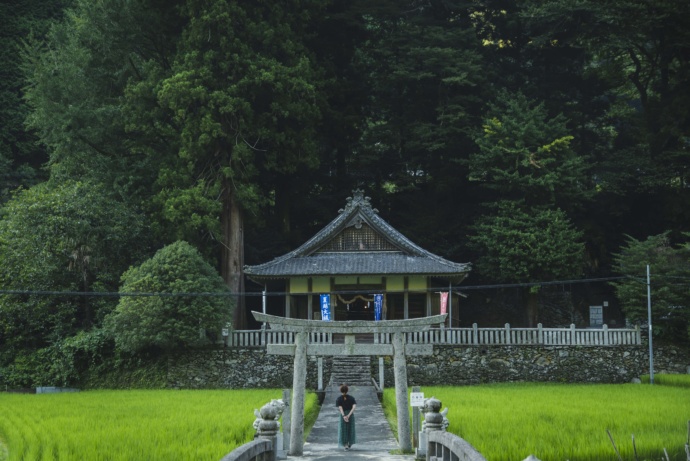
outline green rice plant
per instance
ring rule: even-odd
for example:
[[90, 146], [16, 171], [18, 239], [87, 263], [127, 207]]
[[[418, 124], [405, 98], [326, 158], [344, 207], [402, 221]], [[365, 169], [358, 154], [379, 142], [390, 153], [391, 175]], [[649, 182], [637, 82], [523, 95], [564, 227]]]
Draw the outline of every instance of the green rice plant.
[[[94, 391], [75, 393], [30, 395], [0, 394], [0, 461], [6, 461], [91, 460], [107, 460], [112, 461], [141, 459], [218, 460], [238, 446], [253, 439], [254, 410], [282, 394], [279, 390], [150, 391]], [[315, 394], [308, 394], [305, 403], [307, 413], [318, 404]]]
[[398, 433], [397, 414], [396, 407], [397, 405], [395, 391], [394, 389], [384, 389], [382, 400], [382, 404], [384, 415], [386, 418], [396, 439], [398, 438]]
[[307, 438], [317, 419], [320, 411], [320, 407], [317, 395], [313, 393], [310, 393], [305, 396], [304, 424], [304, 441], [306, 442]]
[[[690, 375], [686, 374], [654, 374], [654, 384], [669, 386], [674, 386], [681, 387], [690, 388]], [[641, 377], [641, 381], [647, 385], [650, 381], [650, 375], [644, 375]]]
[[[665, 447], [671, 460], [686, 460], [684, 446], [686, 439], [687, 420], [690, 415], [690, 397], [685, 389], [673, 387], [633, 385], [495, 384], [491, 385], [460, 387], [426, 387], [421, 389], [427, 398], [433, 396], [442, 401], [443, 407], [448, 407], [449, 431], [467, 440], [490, 461], [504, 461], [524, 459], [531, 454], [542, 460], [599, 461], [617, 461], [618, 457], [607, 433], [608, 429], [624, 461], [636, 459], [632, 439], [633, 435], [639, 459], [662, 459]], [[383, 404], [394, 407], [394, 390], [387, 389]]]

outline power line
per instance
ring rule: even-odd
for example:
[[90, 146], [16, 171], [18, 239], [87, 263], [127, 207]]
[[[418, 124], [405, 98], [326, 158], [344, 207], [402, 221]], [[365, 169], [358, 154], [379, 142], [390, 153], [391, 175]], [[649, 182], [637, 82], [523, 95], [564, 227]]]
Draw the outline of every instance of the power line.
[[[264, 295], [260, 292], [252, 292], [236, 293], [227, 291], [221, 292], [93, 292], [71, 291], [27, 290], [0, 290], [0, 295], [54, 296], [110, 297], [233, 297], [257, 297]], [[616, 277], [596, 278], [534, 282], [505, 284], [469, 285], [458, 285], [449, 287], [453, 291], [462, 291], [509, 288], [524, 288], [528, 287], [603, 282], [632, 278], [628, 276], [618, 276]], [[369, 289], [370, 290], [344, 290], [332, 291], [333, 294], [370, 294], [378, 291]], [[265, 294], [269, 296], [282, 296], [290, 294], [310, 294], [308, 293], [293, 293], [282, 291], [272, 291]], [[448, 286], [429, 288], [421, 291], [436, 292], [449, 290]], [[404, 293], [404, 290], [387, 290], [387, 293]]]

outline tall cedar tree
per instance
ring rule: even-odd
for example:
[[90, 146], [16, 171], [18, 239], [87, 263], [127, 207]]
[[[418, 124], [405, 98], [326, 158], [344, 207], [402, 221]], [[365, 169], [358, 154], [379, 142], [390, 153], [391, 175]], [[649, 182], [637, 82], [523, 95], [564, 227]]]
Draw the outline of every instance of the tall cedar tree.
[[[572, 137], [568, 133], [563, 116], [550, 117], [543, 104], [534, 104], [523, 95], [503, 92], [489, 110], [483, 131], [477, 135], [478, 153], [470, 156], [470, 179], [495, 194], [495, 202], [485, 203], [494, 212], [478, 218], [470, 243], [478, 250], [478, 267], [484, 277], [498, 281], [514, 283], [547, 281], [580, 276], [583, 267], [584, 249], [581, 232], [575, 229], [563, 210], [585, 200], [587, 196], [584, 160], [570, 148]], [[538, 321], [537, 285], [525, 288], [527, 324], [534, 327]]]
[[[318, 2], [295, 1], [281, 4], [256, 3], [252, 4], [221, 0], [206, 2], [180, 0], [174, 6], [158, 0], [135, 2], [91, 2], [79, 0], [65, 22], [55, 27], [44, 51], [34, 53], [28, 62], [30, 86], [27, 98], [34, 108], [29, 120], [51, 152], [51, 174], [56, 178], [94, 176], [146, 207], [155, 218], [153, 227], [164, 242], [182, 238], [197, 243], [210, 238], [218, 244], [221, 273], [233, 292], [243, 293], [244, 212], [255, 212], [275, 192], [261, 187], [260, 177], [269, 173], [289, 174], [302, 165], [312, 169], [317, 163], [314, 127], [320, 116], [319, 75], [303, 43], [313, 15], [319, 11]], [[244, 326], [244, 308], [236, 309], [236, 327]]]
[[[159, 177], [164, 210], [175, 209], [170, 224], [175, 225], [188, 219], [188, 212], [220, 216], [220, 233], [214, 237], [220, 242], [220, 272], [234, 293], [244, 293], [244, 212], [257, 212], [260, 204], [267, 199], [258, 184], [259, 176], [268, 172], [291, 173], [300, 165], [317, 166], [314, 125], [319, 118], [318, 71], [314, 67], [302, 42], [316, 8], [315, 2], [303, 1], [246, 4], [223, 0], [205, 2], [188, 0], [182, 10], [187, 22], [180, 40], [170, 76], [156, 82], [157, 102], [166, 111], [163, 123], [169, 123], [179, 131], [179, 150], [172, 169]], [[246, 325], [245, 310], [241, 302], [235, 312], [234, 326], [241, 329]], [[197, 197], [204, 201], [218, 197], [219, 207], [198, 210], [193, 208], [198, 202]], [[186, 186], [181, 187], [177, 177], [182, 177]]]

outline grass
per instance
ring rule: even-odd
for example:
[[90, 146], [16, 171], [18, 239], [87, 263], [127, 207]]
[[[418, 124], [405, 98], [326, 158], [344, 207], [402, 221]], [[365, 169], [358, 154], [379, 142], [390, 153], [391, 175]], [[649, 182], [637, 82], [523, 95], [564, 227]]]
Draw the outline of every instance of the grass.
[[[318, 399], [316, 395], [312, 393], [306, 395], [305, 398], [304, 427], [304, 440], [305, 442], [318, 417], [321, 408], [318, 404]], [[289, 411], [289, 408], [286, 408], [286, 411]]]
[[[679, 387], [690, 388], [690, 375], [686, 374], [654, 374], [654, 385], [674, 386]], [[650, 380], [650, 375], [644, 375], [640, 378], [643, 383], [648, 384]]]
[[[687, 437], [687, 422], [690, 417], [690, 393], [684, 388], [668, 386], [620, 385], [501, 384], [461, 387], [422, 387], [425, 397], [436, 396], [449, 410], [449, 432], [459, 435], [470, 443], [490, 461], [510, 461], [524, 459], [531, 454], [542, 460], [599, 461], [617, 461], [618, 457], [607, 434], [610, 431], [623, 460], [635, 460], [632, 441], [633, 434], [639, 459], [662, 459], [666, 447], [671, 460], [686, 460], [684, 449]], [[384, 404], [387, 409], [395, 408], [395, 389], [385, 389]]]
[[[143, 391], [92, 391], [75, 393], [30, 395], [0, 394], [0, 460], [6, 461], [95, 460], [106, 460], [110, 461], [148, 459], [203, 460], [218, 460], [238, 446], [252, 440], [254, 416], [253, 410], [282, 395], [281, 390], [244, 390], [176, 391], [147, 390]], [[306, 415], [313, 413], [318, 406], [316, 394], [306, 394]]]

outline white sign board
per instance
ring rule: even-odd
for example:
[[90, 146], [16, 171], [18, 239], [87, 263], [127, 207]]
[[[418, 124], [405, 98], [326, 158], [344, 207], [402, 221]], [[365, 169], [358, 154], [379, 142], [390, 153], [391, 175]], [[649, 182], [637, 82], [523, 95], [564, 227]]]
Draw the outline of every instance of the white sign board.
[[412, 392], [410, 395], [410, 405], [413, 407], [423, 407], [424, 405], [424, 393], [420, 392]]

